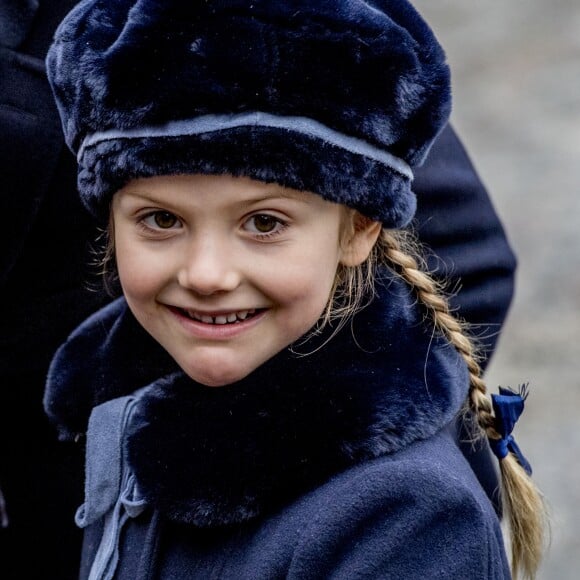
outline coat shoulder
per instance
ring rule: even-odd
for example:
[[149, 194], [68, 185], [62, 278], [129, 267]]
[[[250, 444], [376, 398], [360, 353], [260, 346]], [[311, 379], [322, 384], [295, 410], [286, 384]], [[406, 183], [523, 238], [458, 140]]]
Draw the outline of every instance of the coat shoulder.
[[295, 551], [296, 578], [466, 578], [505, 579], [510, 577], [500, 524], [491, 504], [461, 452], [447, 433], [442, 433], [426, 441], [420, 442], [399, 453], [379, 458], [353, 468], [332, 479], [304, 500], [303, 507], [309, 516]]

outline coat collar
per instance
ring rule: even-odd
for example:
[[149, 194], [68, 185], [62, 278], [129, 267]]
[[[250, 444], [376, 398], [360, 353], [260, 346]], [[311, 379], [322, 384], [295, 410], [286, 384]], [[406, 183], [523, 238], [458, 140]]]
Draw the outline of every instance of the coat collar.
[[136, 322], [121, 298], [86, 321], [59, 350], [51, 366], [45, 398], [45, 408], [64, 439], [85, 431], [92, 406], [143, 388], [126, 434], [127, 454], [143, 495], [172, 519], [201, 526], [212, 526], [245, 521], [269, 510], [319, 484], [332, 475], [362, 461], [395, 452], [442, 429], [457, 415], [467, 395], [468, 379], [464, 362], [453, 347], [421, 322], [423, 315], [406, 286], [397, 278], [385, 274], [372, 303], [324, 347], [315, 350], [324, 335], [299, 348], [316, 352], [299, 357], [287, 348], [243, 380], [227, 387], [207, 388], [190, 380]]

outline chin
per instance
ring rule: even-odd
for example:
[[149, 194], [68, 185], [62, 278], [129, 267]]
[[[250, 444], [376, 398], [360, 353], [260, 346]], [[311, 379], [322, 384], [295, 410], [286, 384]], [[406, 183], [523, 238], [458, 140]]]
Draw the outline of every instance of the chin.
[[217, 372], [216, 373], [204, 371], [202, 372], [198, 369], [193, 369], [182, 366], [182, 370], [193, 380], [202, 385], [209, 387], [224, 387], [240, 381], [250, 374], [251, 370], [241, 372], [239, 368], [233, 369], [229, 372], [224, 366], [216, 367]]
[[236, 349], [232, 351], [229, 347], [222, 348], [212, 345], [208, 348], [198, 348], [192, 351], [170, 353], [181, 368], [190, 378], [202, 385], [210, 387], [223, 387], [241, 381], [263, 364], [268, 358]]

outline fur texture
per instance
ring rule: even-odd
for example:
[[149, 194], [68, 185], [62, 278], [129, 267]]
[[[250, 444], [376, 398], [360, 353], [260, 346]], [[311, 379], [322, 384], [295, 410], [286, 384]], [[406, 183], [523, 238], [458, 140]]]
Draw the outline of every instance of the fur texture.
[[[307, 0], [272, 2], [265, 0], [195, 1], [117, 0], [83, 0], [61, 24], [47, 59], [49, 76], [59, 106], [67, 143], [76, 154], [81, 149], [79, 186], [84, 201], [93, 212], [102, 216], [114, 191], [132, 177], [168, 173], [197, 172], [241, 174], [295, 188], [312, 190], [331, 200], [348, 204], [391, 227], [404, 226], [414, 214], [415, 200], [410, 187], [410, 176], [393, 164], [311, 133], [294, 127], [272, 128], [257, 123], [235, 129], [218, 128], [201, 134], [148, 138], [124, 138], [122, 132], [164, 127], [174, 121], [184, 122], [216, 115], [221, 119], [246, 113], [262, 112], [280, 119], [310, 119], [339, 135], [413, 166], [419, 164], [448, 117], [450, 108], [450, 80], [444, 54], [428, 26], [406, 0]], [[122, 133], [83, 147], [85, 138], [116, 129]]]
[[[353, 327], [345, 328], [325, 346], [303, 358], [286, 349], [239, 383], [221, 388], [199, 386], [177, 369], [159, 346], [155, 355], [153, 342], [135, 322], [122, 299], [100, 312], [78, 329], [58, 352], [51, 368], [44, 406], [65, 439], [85, 430], [92, 406], [149, 385], [140, 398], [127, 433], [126, 450], [142, 494], [171, 519], [206, 527], [241, 522], [267, 512], [326, 480], [330, 476], [367, 459], [396, 452], [416, 441], [426, 439], [453, 421], [466, 397], [469, 382], [463, 360], [445, 340], [425, 328], [421, 313], [401, 280], [388, 277], [380, 288], [380, 296], [354, 318]], [[294, 349], [308, 353], [327, 337], [321, 336]]]

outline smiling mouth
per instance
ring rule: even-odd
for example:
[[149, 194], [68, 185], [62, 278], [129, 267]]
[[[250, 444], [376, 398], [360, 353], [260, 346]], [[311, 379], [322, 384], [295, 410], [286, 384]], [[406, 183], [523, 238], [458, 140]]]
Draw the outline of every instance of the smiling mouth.
[[237, 324], [249, 320], [264, 310], [265, 309], [252, 309], [239, 311], [215, 316], [211, 316], [188, 310], [179, 308], [176, 308], [180, 313], [189, 319], [209, 325], [226, 325]]

